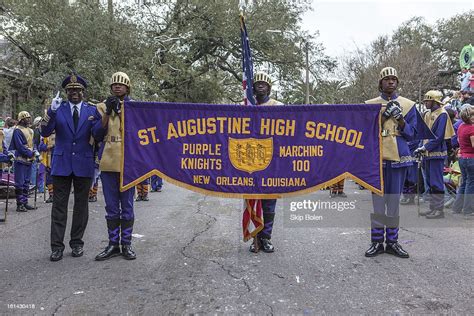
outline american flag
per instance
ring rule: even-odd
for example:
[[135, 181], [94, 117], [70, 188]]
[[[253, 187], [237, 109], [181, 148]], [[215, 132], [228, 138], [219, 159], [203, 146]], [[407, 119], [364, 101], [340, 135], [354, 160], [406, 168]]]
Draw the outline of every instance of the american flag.
[[257, 105], [253, 93], [253, 64], [248, 34], [245, 24], [244, 16], [241, 13], [240, 17], [241, 31], [242, 57], [243, 75], [243, 81], [244, 103], [246, 105]]
[[[240, 15], [241, 33], [242, 55], [244, 104], [247, 105], [256, 105], [256, 101], [253, 92], [253, 65], [248, 34], [247, 31], [243, 14]], [[248, 241], [251, 238], [255, 237], [264, 227], [263, 216], [263, 212], [261, 200], [249, 199], [245, 199], [245, 207], [243, 213], [242, 223], [243, 229], [243, 237], [244, 241]], [[249, 231], [250, 222], [252, 222], [254, 227], [253, 231]]]

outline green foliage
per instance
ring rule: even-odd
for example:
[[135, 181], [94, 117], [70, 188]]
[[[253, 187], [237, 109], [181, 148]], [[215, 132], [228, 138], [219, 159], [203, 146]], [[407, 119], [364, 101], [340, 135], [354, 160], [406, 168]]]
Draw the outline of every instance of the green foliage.
[[343, 91], [345, 103], [361, 102], [370, 98], [377, 94], [378, 86], [378, 74], [383, 67], [390, 66], [397, 68], [400, 81], [399, 89], [402, 95], [416, 101], [427, 91], [431, 89], [459, 89], [459, 82], [457, 82], [457, 74], [460, 70], [458, 62], [459, 54], [463, 46], [469, 43], [474, 37], [474, 10], [465, 14], [454, 16], [445, 20], [440, 20], [434, 25], [428, 25], [421, 17], [415, 17], [402, 24], [391, 36], [381, 36], [365, 49], [360, 49], [345, 61], [343, 71], [350, 84]]
[[[109, 94], [108, 81], [114, 71], [124, 71], [130, 76], [132, 83], [132, 95], [134, 99], [209, 103], [224, 102], [236, 103], [241, 101], [241, 56], [239, 10], [236, 1], [192, 1], [182, 0], [158, 2], [138, 6], [132, 2], [128, 5], [115, 1], [112, 15], [109, 7], [102, 7], [98, 1], [78, 1], [71, 5], [66, 0], [4, 0], [1, 6], [3, 13], [1, 34], [14, 44], [27, 60], [27, 64], [22, 67], [22, 80], [39, 89], [38, 81], [47, 87], [40, 94], [45, 98], [54, 94], [67, 74], [74, 71], [86, 78], [90, 85], [87, 94], [90, 99], [101, 100]], [[315, 37], [301, 31], [298, 25], [302, 14], [308, 7], [307, 3], [278, 0], [271, 3], [255, 2], [246, 13], [247, 22], [256, 69], [271, 70], [271, 76], [280, 79], [282, 91], [294, 89], [294, 82], [300, 80], [304, 62], [304, 41], [309, 42], [311, 73], [320, 73], [320, 69], [334, 67], [335, 62], [324, 55], [321, 45], [317, 43]], [[268, 29], [281, 30], [281, 34], [268, 33]]]
[[[44, 106], [60, 87], [62, 79], [73, 70], [89, 81], [88, 98], [95, 101], [103, 100], [109, 93], [108, 81], [112, 73], [123, 70], [130, 76], [132, 83], [132, 98], [140, 100], [156, 100], [174, 102], [236, 103], [241, 102], [241, 55], [238, 1], [151, 1], [138, 5], [133, 1], [108, 1], [108, 6], [102, 6], [100, 1], [81, 0], [71, 4], [66, 0], [1, 0], [0, 32], [15, 48], [2, 63], [15, 75], [0, 78], [0, 93], [5, 96], [14, 91], [20, 93], [18, 110], [26, 108], [40, 115]], [[368, 47], [360, 49], [345, 60], [338, 74], [341, 78], [333, 79], [337, 61], [324, 54], [324, 48], [317, 40], [317, 35], [302, 31], [299, 25], [303, 13], [310, 8], [307, 1], [274, 0], [270, 1], [246, 1], [250, 4], [245, 13], [256, 70], [268, 71], [274, 81], [274, 96], [286, 103], [304, 103], [306, 87], [303, 77], [305, 67], [310, 69], [310, 103], [356, 103], [372, 97], [377, 93], [378, 73], [383, 66], [392, 65], [399, 71], [401, 93], [415, 100], [427, 89], [439, 87], [455, 87], [458, 56], [460, 49], [474, 38], [473, 12], [439, 21], [436, 25], [428, 25], [422, 18], [416, 17], [405, 22], [390, 36], [381, 36]], [[307, 63], [305, 58], [307, 50], [310, 55]]]

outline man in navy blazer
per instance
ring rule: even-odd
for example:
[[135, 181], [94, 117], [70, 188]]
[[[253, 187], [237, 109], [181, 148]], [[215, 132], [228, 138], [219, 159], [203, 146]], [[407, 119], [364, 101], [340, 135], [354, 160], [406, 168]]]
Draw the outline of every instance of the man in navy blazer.
[[52, 253], [50, 257], [50, 261], [58, 261], [62, 259], [63, 253], [65, 247], [63, 243], [67, 220], [68, 202], [72, 184], [74, 188], [74, 202], [70, 244], [73, 258], [83, 256], [83, 247], [84, 243], [82, 239], [88, 220], [88, 195], [94, 173], [94, 162], [93, 141], [91, 133], [93, 125], [101, 122], [101, 116], [95, 107], [82, 100], [87, 84], [85, 80], [74, 73], [63, 81], [62, 86], [66, 92], [68, 100], [63, 102], [58, 93], [53, 100], [51, 106], [42, 122], [40, 134], [44, 137], [49, 137], [54, 131], [56, 136], [54, 153], [52, 159], [51, 173], [53, 180], [54, 193], [51, 219], [51, 245]]

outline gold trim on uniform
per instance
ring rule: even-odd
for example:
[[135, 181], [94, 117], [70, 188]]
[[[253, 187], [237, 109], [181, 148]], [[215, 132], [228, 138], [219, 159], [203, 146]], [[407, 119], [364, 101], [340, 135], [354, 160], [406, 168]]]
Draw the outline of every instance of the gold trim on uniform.
[[104, 139], [105, 142], [120, 142], [122, 141], [121, 136], [114, 136], [106, 135]]
[[[107, 130], [107, 134], [104, 139], [103, 144], [104, 148], [101, 159], [99, 165], [99, 170], [107, 172], [121, 172], [122, 150], [121, 122], [121, 117], [114, 112], [109, 117], [108, 125]], [[97, 104], [97, 109], [102, 116], [106, 115], [105, 114], [106, 108], [105, 102]]]
[[[33, 151], [33, 137], [34, 133], [32, 129], [27, 127], [23, 127], [18, 125], [14, 128], [18, 129], [22, 132], [26, 139], [27, 143], [26, 145], [29, 150]], [[34, 160], [34, 156], [30, 158], [25, 158], [21, 156], [17, 156], [19, 157], [14, 158], [18, 161], [28, 162], [29, 163], [33, 161]]]
[[442, 151], [444, 152], [429, 152], [424, 156], [431, 157], [443, 157], [448, 155], [447, 151]]
[[284, 104], [274, 99], [270, 98], [267, 102], [260, 104], [257, 105], [261, 106], [265, 106], [280, 105], [284, 105]]
[[[384, 123], [382, 127], [381, 133], [382, 137], [382, 146], [383, 160], [389, 160], [399, 162], [401, 162], [401, 159], [399, 155], [398, 146], [396, 139], [397, 136], [400, 136], [400, 132], [398, 129], [398, 122], [393, 118], [388, 118]], [[404, 117], [405, 117], [414, 105], [415, 102], [403, 97], [399, 96], [395, 99], [391, 101], [398, 101], [402, 109], [402, 113]], [[385, 100], [380, 95], [379, 97], [365, 101], [366, 104], [382, 104], [381, 115], [385, 111], [385, 107], [389, 101]]]
[[[444, 140], [451, 139], [451, 137], [455, 135], [455, 132], [448, 114], [444, 108], [440, 107], [434, 111], [430, 111], [425, 114], [424, 118], [425, 124], [429, 127], [430, 131], [434, 123], [437, 119], [442, 113], [446, 113], [447, 117], [447, 120], [444, 135]], [[425, 140], [424, 139], [423, 144], [425, 144], [429, 142], [429, 140]]]
[[401, 158], [400, 156], [400, 161], [396, 162], [397, 163], [401, 163], [412, 162], [416, 160], [414, 157], [410, 156], [402, 156]]

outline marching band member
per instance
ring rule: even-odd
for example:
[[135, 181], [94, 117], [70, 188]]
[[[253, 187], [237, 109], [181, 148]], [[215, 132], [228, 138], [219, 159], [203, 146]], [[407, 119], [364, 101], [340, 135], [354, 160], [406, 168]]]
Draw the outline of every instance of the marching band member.
[[108, 97], [106, 101], [97, 105], [98, 110], [102, 116], [102, 125], [97, 125], [94, 131], [94, 135], [98, 141], [102, 141], [99, 151], [99, 168], [101, 173], [100, 177], [103, 185], [103, 192], [105, 201], [106, 217], [109, 241], [108, 246], [94, 258], [99, 262], [113, 257], [121, 255], [126, 259], [131, 260], [136, 259], [136, 254], [131, 247], [132, 233], [134, 221], [134, 211], [133, 207], [134, 187], [120, 193], [120, 178], [122, 154], [121, 149], [121, 110], [124, 101], [130, 100], [129, 94], [131, 85], [128, 75], [122, 72], [117, 72], [112, 75], [110, 85], [112, 96]]
[[[372, 257], [384, 252], [403, 258], [408, 258], [409, 254], [404, 250], [398, 242], [399, 222], [399, 202], [406, 175], [407, 168], [414, 163], [407, 143], [415, 138], [416, 132], [416, 123], [417, 117], [416, 113], [415, 102], [398, 95], [397, 90], [399, 82], [396, 70], [390, 66], [381, 70], [379, 77], [379, 89], [381, 93], [379, 97], [366, 101], [367, 104], [382, 104], [382, 140], [384, 192], [383, 196], [372, 194], [374, 211], [371, 215], [371, 247], [366, 251], [365, 256]], [[387, 245], [384, 249], [384, 240]]]

